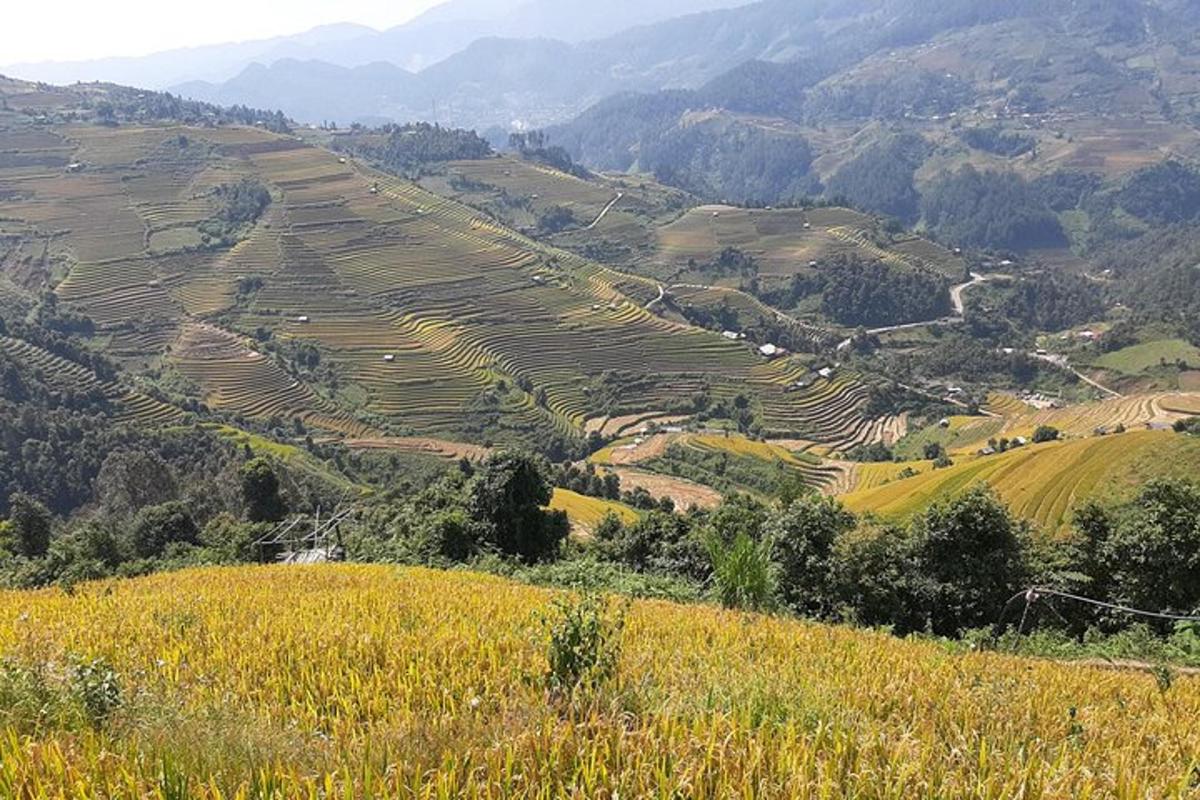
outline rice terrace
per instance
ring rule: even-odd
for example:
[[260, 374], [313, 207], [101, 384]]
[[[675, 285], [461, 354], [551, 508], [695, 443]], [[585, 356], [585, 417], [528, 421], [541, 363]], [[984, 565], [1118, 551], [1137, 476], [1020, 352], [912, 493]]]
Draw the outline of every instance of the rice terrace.
[[261, 800], [353, 798], [1188, 798], [1200, 796], [1200, 147], [1200, 12], [1194, 0], [1047, 0], [1043, 3], [747, 0], [646, 0], [597, 6], [576, 0], [414, 0], [273, 7], [216, 0], [184, 25], [116, 0], [99, 11], [18, 2], [6, 15], [0, 50], [0, 797]]

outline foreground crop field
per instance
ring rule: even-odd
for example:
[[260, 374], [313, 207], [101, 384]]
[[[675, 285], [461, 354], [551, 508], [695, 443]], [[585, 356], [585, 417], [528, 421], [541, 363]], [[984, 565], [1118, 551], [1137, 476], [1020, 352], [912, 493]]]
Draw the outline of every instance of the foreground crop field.
[[9, 711], [0, 743], [0, 793], [7, 797], [676, 797], [901, 798], [924, 797], [1162, 797], [1187, 795], [1200, 746], [1200, 682], [1180, 676], [1164, 691], [1149, 674], [1025, 660], [987, 653], [952, 655], [936, 645], [902, 642], [880, 634], [666, 603], [638, 602], [630, 608], [617, 675], [590, 703], [550, 700], [538, 683], [546, 659], [535, 615], [548, 606], [549, 593], [491, 577], [367, 566], [203, 569], [62, 591], [0, 595], [0, 646], [6, 658], [5, 689], [11, 689], [22, 666], [37, 670], [51, 693], [71, 659], [103, 658], [116, 671], [122, 702], [96, 726], [46, 718], [34, 725]]

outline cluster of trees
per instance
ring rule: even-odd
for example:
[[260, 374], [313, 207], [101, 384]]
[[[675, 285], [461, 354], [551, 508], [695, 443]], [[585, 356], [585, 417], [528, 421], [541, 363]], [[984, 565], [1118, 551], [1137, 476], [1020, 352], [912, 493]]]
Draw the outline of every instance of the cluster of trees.
[[274, 466], [262, 458], [224, 464], [214, 476], [181, 482], [178, 470], [152, 449], [127, 448], [108, 453], [91, 485], [92, 500], [82, 512], [63, 522], [32, 492], [16, 492], [6, 498], [7, 518], [0, 526], [0, 582], [10, 586], [35, 586], [57, 581], [66, 584], [113, 575], [134, 575], [169, 566], [190, 563], [230, 563], [254, 559], [252, 543], [285, 515], [287, 507]]
[[[1056, 587], [1103, 601], [1157, 611], [1196, 613], [1200, 600], [1200, 488], [1187, 482], [1161, 481], [1146, 485], [1132, 501], [1111, 506], [1089, 503], [1078, 510], [1074, 530], [1064, 541], [1042, 537], [1014, 518], [990, 490], [979, 487], [937, 503], [904, 526], [854, 516], [833, 499], [810, 494], [771, 507], [745, 496], [730, 496], [717, 510], [683, 515], [651, 514], [628, 526], [611, 517], [598, 528], [596, 548], [604, 555], [636, 570], [682, 576], [714, 585], [720, 594], [752, 607], [779, 607], [804, 616], [890, 627], [898, 633], [927, 632], [951, 636], [1002, 622], [1006, 603], [1018, 592], [1033, 585]], [[1082, 605], [1056, 609], [1058, 623], [1078, 634], [1091, 627], [1113, 632], [1135, 620], [1125, 613]], [[722, 587], [721, 565], [735, 553], [745, 560], [740, 587]]]
[[688, 269], [716, 276], [739, 275], [745, 277], [750, 277], [758, 273], [758, 265], [756, 259], [751, 255], [735, 247], [725, 247], [717, 257], [703, 262], [698, 262], [693, 258], [688, 260]]
[[214, 216], [198, 225], [203, 246], [218, 248], [229, 247], [237, 242], [247, 227], [259, 219], [271, 202], [272, 198], [269, 189], [255, 178], [247, 177], [234, 184], [224, 184], [216, 188], [214, 194], [219, 206]]
[[927, 157], [930, 147], [923, 137], [914, 133], [903, 133], [889, 136], [869, 146], [841, 167], [828, 181], [826, 194], [831, 197], [841, 198], [854, 207], [896, 218], [907, 224], [915, 223], [919, 215], [920, 197], [914, 183], [914, 174]]
[[1116, 194], [1116, 202], [1123, 210], [1152, 224], [1165, 225], [1193, 221], [1200, 216], [1200, 171], [1172, 159], [1137, 170], [1128, 179], [1125, 184]]
[[942, 172], [925, 188], [921, 203], [923, 217], [930, 230], [943, 240], [970, 247], [1022, 250], [1044, 246], [1056, 246], [1065, 243], [1065, 236], [1057, 217], [1036, 190], [1020, 176], [1010, 172], [980, 171], [966, 164], [956, 172]]
[[418, 171], [425, 165], [456, 160], [474, 160], [486, 158], [492, 154], [490, 144], [473, 131], [449, 128], [423, 122], [404, 125], [388, 124], [375, 131], [362, 132], [356, 131], [347, 136], [334, 137], [333, 146], [336, 150], [361, 155], [393, 173], [404, 175]]
[[725, 118], [718, 118], [653, 132], [640, 142], [640, 167], [653, 173], [659, 181], [691, 192], [705, 199], [753, 205], [796, 201], [819, 191], [819, 183], [811, 173], [812, 153], [807, 140], [793, 133], [779, 132]]
[[289, 119], [280, 111], [267, 111], [239, 105], [224, 107], [193, 100], [187, 100], [169, 93], [109, 85], [100, 99], [94, 102], [92, 109], [97, 122], [107, 125], [117, 125], [124, 121], [143, 122], [168, 120], [193, 125], [236, 124], [258, 126], [277, 133], [289, 133], [291, 129]]
[[1012, 158], [1032, 151], [1036, 146], [1036, 140], [1028, 135], [1006, 130], [1000, 126], [963, 128], [958, 135], [969, 147], [997, 155]]
[[576, 164], [566, 149], [558, 145], [551, 145], [546, 132], [538, 130], [522, 133], [512, 133], [509, 138], [509, 148], [520, 153], [523, 157], [540, 162], [566, 173], [585, 179], [591, 178], [590, 173], [581, 166]]
[[1101, 318], [1105, 311], [1103, 292], [1098, 284], [1084, 277], [1067, 273], [1046, 271], [1019, 281], [1004, 303], [1004, 313], [1009, 319], [1021, 322], [1035, 330], [1060, 331], [1078, 324]]
[[933, 347], [923, 353], [915, 367], [933, 377], [954, 377], [968, 383], [981, 383], [1026, 385], [1035, 379], [1043, 365], [1039, 360], [1018, 349], [1011, 353], [1003, 352], [990, 343], [958, 332], [943, 335]]
[[824, 285], [821, 296], [822, 313], [844, 325], [876, 327], [935, 319], [949, 314], [951, 309], [948, 281], [944, 277], [879, 261], [866, 261], [854, 255], [837, 257], [824, 267], [820, 274]]
[[412, 563], [445, 564], [491, 554], [530, 563], [556, 558], [570, 529], [565, 513], [546, 510], [553, 492], [550, 467], [544, 459], [530, 454], [512, 452], [493, 455], [477, 467], [465, 462], [423, 490], [398, 501], [377, 505], [368, 512], [358, 529], [349, 535], [346, 543], [351, 556], [371, 560], [391, 560]]

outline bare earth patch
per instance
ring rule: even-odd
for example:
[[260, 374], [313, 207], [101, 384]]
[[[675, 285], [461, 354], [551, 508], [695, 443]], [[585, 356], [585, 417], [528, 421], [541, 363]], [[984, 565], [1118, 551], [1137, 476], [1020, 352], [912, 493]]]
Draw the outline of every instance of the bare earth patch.
[[685, 510], [693, 506], [704, 508], [713, 508], [721, 503], [722, 495], [714, 489], [680, 478], [655, 474], [627, 468], [617, 468], [613, 470], [620, 478], [622, 490], [630, 490], [642, 487], [658, 500], [668, 496], [675, 504], [677, 509]]

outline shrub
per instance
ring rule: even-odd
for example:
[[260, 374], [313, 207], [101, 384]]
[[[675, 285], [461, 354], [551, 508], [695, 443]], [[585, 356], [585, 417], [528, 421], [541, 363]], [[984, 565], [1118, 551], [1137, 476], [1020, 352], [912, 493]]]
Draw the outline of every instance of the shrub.
[[611, 610], [606, 599], [599, 595], [589, 593], [576, 600], [560, 599], [553, 602], [551, 612], [542, 617], [542, 624], [548, 636], [546, 655], [547, 669], [544, 678], [545, 685], [553, 695], [570, 695], [580, 690], [595, 690], [614, 676], [618, 666], [622, 634], [625, 622], [625, 608]]
[[994, 622], [1001, 608], [1029, 577], [1029, 536], [1023, 525], [1015, 521], [990, 488], [982, 485], [957, 497], [937, 503], [914, 521], [913, 530], [916, 562], [928, 580], [932, 604], [930, 619], [932, 630], [941, 635], [954, 635], [963, 629]]
[[1194, 435], [1200, 435], [1200, 417], [1189, 417], [1191, 418], [1177, 420], [1173, 426], [1174, 430], [1179, 433], [1186, 433]]
[[819, 495], [811, 495], [800, 499], [772, 515], [764, 525], [765, 536], [772, 544], [772, 554], [777, 565], [780, 598], [787, 607], [798, 613], [808, 615], [825, 615], [831, 612], [834, 600], [830, 578], [832, 551], [837, 538], [855, 527], [856, 518], [835, 499]]
[[552, 489], [548, 480], [549, 466], [544, 459], [528, 453], [510, 452], [494, 454], [484, 462], [470, 484], [467, 510], [476, 523], [482, 527], [484, 543], [498, 552], [532, 562], [553, 556], [570, 531], [565, 512], [543, 510], [551, 501]]

